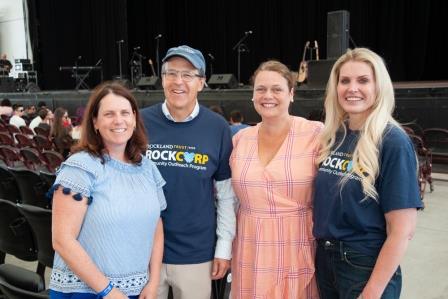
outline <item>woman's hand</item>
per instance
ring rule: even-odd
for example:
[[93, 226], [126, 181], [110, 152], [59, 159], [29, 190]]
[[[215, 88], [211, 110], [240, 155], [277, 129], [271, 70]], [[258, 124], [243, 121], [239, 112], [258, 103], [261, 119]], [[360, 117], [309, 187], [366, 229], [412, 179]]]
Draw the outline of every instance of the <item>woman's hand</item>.
[[144, 287], [139, 297], [139, 299], [156, 299], [157, 297], [157, 295], [158, 285], [153, 284], [150, 282]]

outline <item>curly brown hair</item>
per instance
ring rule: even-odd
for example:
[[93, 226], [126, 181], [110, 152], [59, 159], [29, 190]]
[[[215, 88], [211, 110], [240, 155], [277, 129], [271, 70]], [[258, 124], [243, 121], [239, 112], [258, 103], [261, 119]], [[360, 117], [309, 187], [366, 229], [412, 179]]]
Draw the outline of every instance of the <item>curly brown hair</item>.
[[133, 164], [140, 164], [142, 159], [142, 154], [147, 148], [148, 141], [146, 136], [146, 132], [138, 110], [137, 102], [129, 90], [120, 83], [113, 81], [107, 81], [99, 85], [93, 90], [88, 102], [81, 127], [81, 137], [78, 143], [72, 148], [72, 152], [86, 151], [95, 156], [99, 157], [104, 164], [104, 154], [107, 154], [107, 150], [104, 145], [101, 135], [98, 135], [94, 127], [94, 119], [98, 117], [98, 113], [101, 101], [104, 97], [111, 93], [123, 97], [129, 101], [136, 118], [136, 127], [131, 137], [128, 141], [125, 150], [125, 157]]

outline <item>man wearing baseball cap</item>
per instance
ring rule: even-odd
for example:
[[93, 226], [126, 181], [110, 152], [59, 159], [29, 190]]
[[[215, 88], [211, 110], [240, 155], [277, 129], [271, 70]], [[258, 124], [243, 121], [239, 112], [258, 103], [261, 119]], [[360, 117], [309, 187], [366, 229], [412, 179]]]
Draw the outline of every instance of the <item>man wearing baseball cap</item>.
[[185, 45], [169, 49], [162, 61], [162, 83], [165, 97], [165, 101], [142, 110], [141, 113], [150, 142], [146, 156], [154, 161], [167, 183], [164, 190], [168, 208], [161, 213], [164, 226], [164, 252], [158, 294], [158, 298], [167, 298], [169, 285], [173, 288], [174, 297], [182, 299], [209, 299], [211, 294], [211, 279], [220, 279], [227, 273], [231, 256], [231, 246], [235, 233], [236, 220], [234, 206], [236, 199], [231, 186], [229, 160], [232, 147], [230, 131], [226, 120], [198, 103], [197, 95], [205, 86], [205, 61], [201, 52]]

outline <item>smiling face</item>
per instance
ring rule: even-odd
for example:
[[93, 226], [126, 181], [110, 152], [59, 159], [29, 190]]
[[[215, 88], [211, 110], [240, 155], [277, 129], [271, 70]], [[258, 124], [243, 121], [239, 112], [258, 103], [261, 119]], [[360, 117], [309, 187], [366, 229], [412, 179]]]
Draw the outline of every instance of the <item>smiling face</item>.
[[260, 71], [256, 76], [254, 82], [254, 89], [253, 96], [254, 106], [259, 115], [265, 120], [273, 118], [284, 117], [289, 115], [288, 111], [289, 105], [293, 98], [293, 91], [289, 89], [287, 80], [280, 73], [273, 71], [269, 71]]
[[348, 61], [340, 67], [339, 78], [337, 85], [338, 102], [341, 107], [348, 115], [351, 129], [356, 129], [360, 127], [371, 112], [371, 109], [375, 102], [376, 96], [376, 83], [373, 71], [371, 66], [365, 62], [353, 61]]
[[132, 109], [130, 102], [125, 98], [121, 96], [110, 93], [101, 99], [97, 116], [93, 121], [94, 127], [100, 134], [105, 147], [111, 156], [120, 159], [124, 153], [128, 141], [132, 136], [136, 123], [135, 113]]
[[[169, 59], [165, 64], [164, 71], [172, 74], [177, 72], [177, 76], [169, 76], [165, 73], [162, 77], [162, 84], [163, 86], [168, 108], [174, 117], [177, 111], [181, 114], [188, 114], [192, 112], [195, 106], [198, 92], [202, 90], [204, 85], [204, 78], [198, 77], [199, 72], [189, 61], [181, 57], [176, 56]], [[190, 81], [183, 79], [181, 73], [188, 73], [193, 74]]]

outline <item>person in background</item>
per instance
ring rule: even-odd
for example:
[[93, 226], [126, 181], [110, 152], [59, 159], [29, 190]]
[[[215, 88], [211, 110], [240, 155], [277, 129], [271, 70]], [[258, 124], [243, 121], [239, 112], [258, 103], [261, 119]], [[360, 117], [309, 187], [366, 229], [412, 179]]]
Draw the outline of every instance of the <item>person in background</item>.
[[26, 108], [22, 117], [26, 122], [28, 125], [31, 121], [31, 120], [35, 118], [36, 116], [36, 106], [34, 105], [28, 105]]
[[69, 298], [88, 299], [104, 298], [123, 299], [155, 299], [159, 281], [163, 246], [163, 229], [159, 212], [167, 207], [162, 187], [165, 183], [155, 165], [141, 154], [148, 146], [144, 128], [139, 115], [136, 101], [130, 92], [118, 83], [105, 82], [94, 89], [88, 103], [83, 128], [84, 134], [69, 158], [62, 164], [53, 187], [52, 231], [55, 254], [49, 288], [51, 299]]
[[33, 131], [35, 134], [34, 130], [47, 116], [49, 112], [49, 110], [45, 108], [42, 108], [38, 110], [37, 115], [30, 123], [29, 126]]
[[312, 233], [312, 205], [313, 183], [317, 169], [315, 163], [318, 152], [319, 140], [318, 135], [322, 127], [321, 123], [289, 115], [289, 105], [293, 100], [295, 79], [289, 69], [283, 64], [273, 59], [262, 63], [253, 74], [253, 105], [262, 120], [259, 124], [240, 131], [233, 138], [234, 147], [230, 161], [232, 172], [232, 184], [240, 203], [237, 220], [237, 232], [233, 247], [231, 294], [234, 299], [244, 298], [301, 299], [319, 298], [315, 278], [314, 258], [316, 245]]
[[37, 109], [44, 108], [48, 108], [45, 101], [39, 101], [37, 107], [39, 108]]
[[221, 106], [217, 105], [212, 105], [208, 108], [212, 111], [220, 115], [225, 118], [225, 115], [223, 109], [222, 110]]
[[9, 117], [11, 117], [13, 113], [13, 110], [11, 101], [8, 99], [6, 98], [2, 100], [0, 106], [0, 115], [5, 115]]
[[15, 126], [20, 129], [21, 126], [26, 126], [26, 122], [25, 121], [22, 117], [24, 112], [24, 108], [23, 105], [19, 104], [14, 104], [13, 107], [13, 114], [9, 121], [10, 124]]
[[59, 152], [66, 158], [70, 154], [70, 149], [73, 144], [73, 139], [71, 135], [72, 126], [71, 125], [71, 121], [65, 108], [59, 107], [54, 112], [54, 120], [52, 128], [51, 135], [53, 138], [54, 143]]
[[2, 54], [0, 57], [0, 75], [4, 75], [8, 76], [12, 68], [12, 63], [7, 59], [7, 55], [6, 54]]
[[372, 51], [364, 48], [349, 50], [337, 60], [332, 69], [327, 87], [325, 102], [325, 125], [321, 138], [321, 150], [318, 158], [319, 168], [315, 183], [314, 206], [314, 234], [318, 243], [316, 258], [316, 274], [321, 298], [335, 299], [344, 298], [399, 298], [402, 284], [402, 274], [399, 266], [415, 229], [418, 209], [422, 207], [418, 189], [416, 156], [412, 143], [404, 131], [392, 116], [395, 103], [393, 85], [382, 58]]
[[230, 114], [230, 122], [229, 120], [232, 137], [239, 131], [245, 128], [250, 126], [242, 123], [244, 119], [242, 114], [241, 111], [237, 110], [233, 110]]
[[198, 104], [197, 97], [205, 83], [205, 61], [201, 52], [188, 46], [180, 46], [169, 49], [162, 61], [162, 81], [165, 97], [164, 103], [154, 105], [140, 111], [151, 142], [146, 155], [155, 162], [167, 183], [165, 190], [168, 207], [162, 214], [164, 226], [165, 246], [158, 299], [167, 298], [170, 285], [175, 299], [211, 299], [211, 280], [221, 279], [229, 268], [231, 256], [231, 246], [235, 232], [235, 217], [234, 204], [236, 200], [231, 186], [229, 160], [232, 147], [229, 127], [224, 118]]
[[84, 113], [85, 111], [85, 107], [83, 106], [81, 106], [76, 109], [76, 122], [73, 127], [71, 133], [72, 138], [75, 140], [79, 140], [81, 135], [81, 125], [83, 118]]

